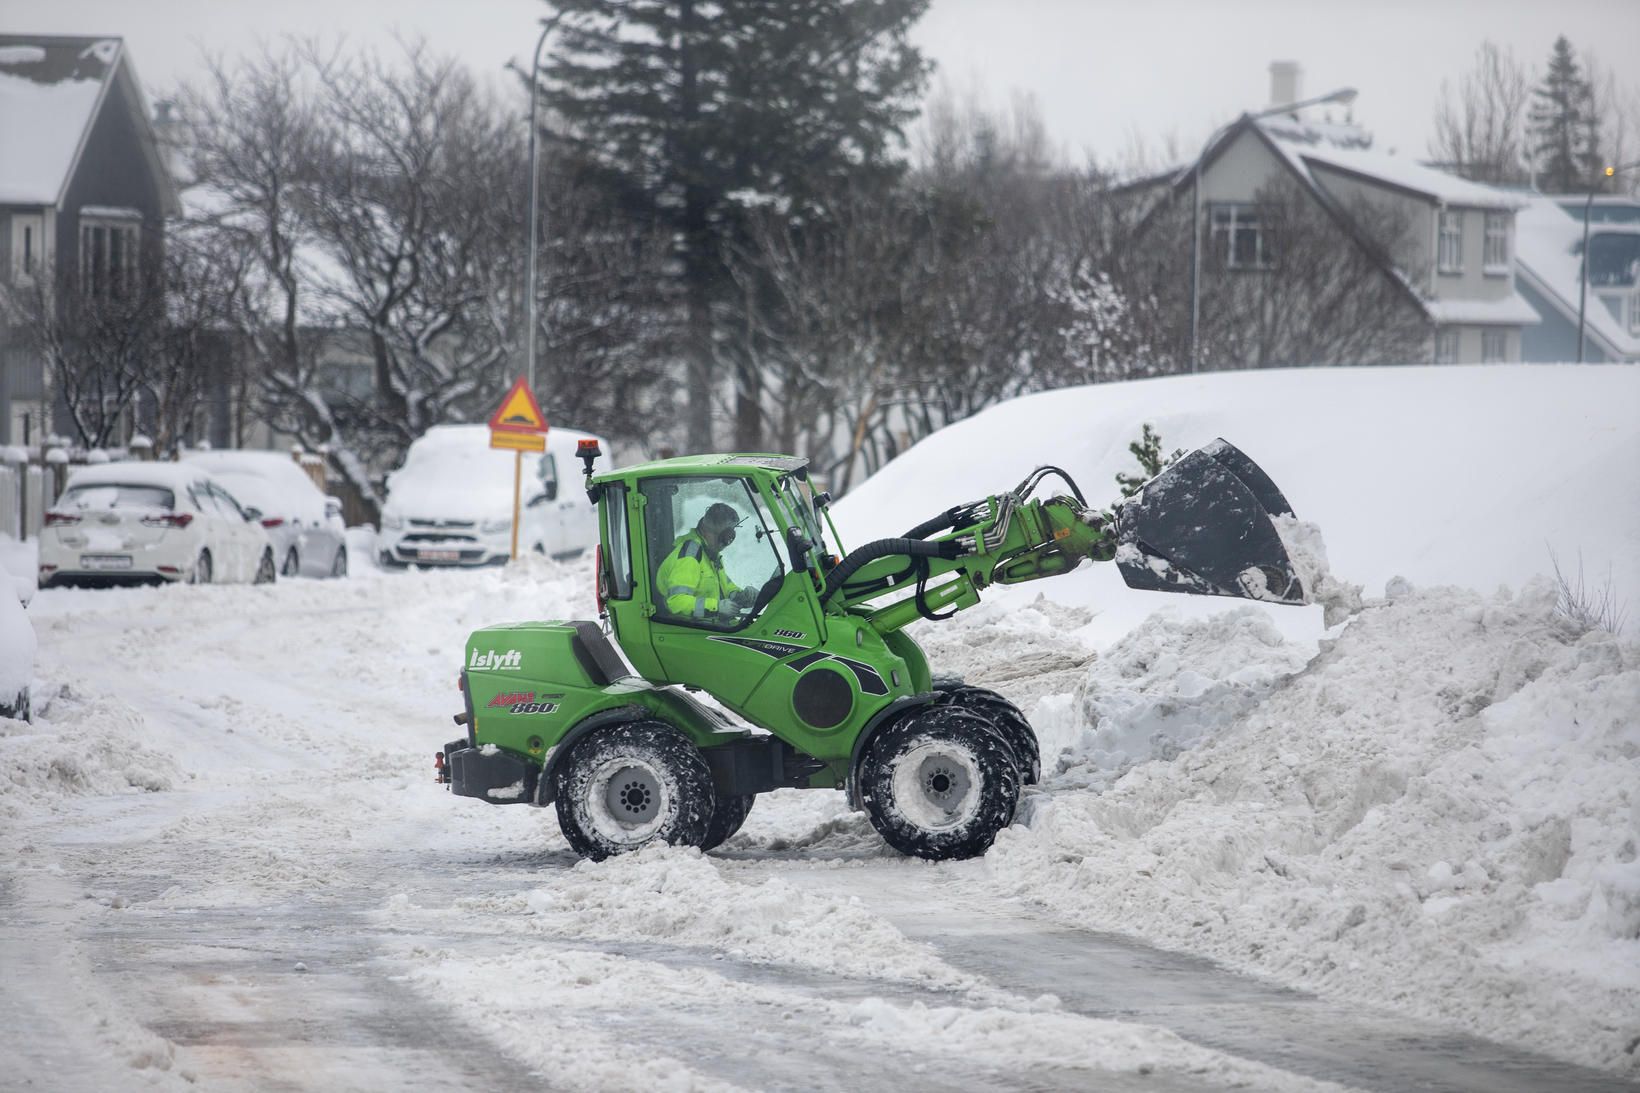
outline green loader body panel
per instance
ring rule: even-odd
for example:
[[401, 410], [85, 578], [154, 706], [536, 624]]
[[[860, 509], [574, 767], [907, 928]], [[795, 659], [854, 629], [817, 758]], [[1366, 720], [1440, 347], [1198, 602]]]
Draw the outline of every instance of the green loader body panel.
[[577, 631], [572, 623], [545, 621], [495, 625], [475, 632], [468, 638], [464, 677], [472, 708], [472, 741], [479, 746], [494, 745], [530, 763], [542, 764], [570, 731], [589, 717], [618, 708], [638, 706], [684, 731], [698, 747], [711, 747], [746, 735], [714, 720], [704, 708], [669, 689], [630, 675], [604, 685], [593, 678], [573, 649]]

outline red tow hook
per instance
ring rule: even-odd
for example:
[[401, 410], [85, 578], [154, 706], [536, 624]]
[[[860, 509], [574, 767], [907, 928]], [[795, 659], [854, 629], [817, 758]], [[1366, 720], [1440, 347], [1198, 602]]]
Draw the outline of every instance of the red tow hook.
[[443, 751], [435, 752], [435, 781], [439, 784], [449, 784], [450, 780], [449, 771], [446, 765], [445, 755]]

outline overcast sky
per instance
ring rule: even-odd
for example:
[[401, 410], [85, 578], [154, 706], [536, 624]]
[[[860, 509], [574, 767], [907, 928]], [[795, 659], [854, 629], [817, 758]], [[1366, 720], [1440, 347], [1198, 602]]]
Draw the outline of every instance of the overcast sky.
[[[1540, 70], [1555, 36], [1562, 33], [1615, 71], [1631, 90], [1640, 86], [1635, 57], [1640, 41], [1640, 0], [981, 0], [935, 0], [913, 37], [938, 66], [939, 77], [961, 95], [981, 94], [1000, 107], [1019, 94], [1033, 96], [1054, 144], [1077, 161], [1090, 152], [1105, 164], [1121, 160], [1138, 137], [1157, 150], [1171, 137], [1188, 159], [1216, 125], [1269, 103], [1269, 62], [1295, 60], [1304, 68], [1303, 94], [1322, 94], [1344, 85], [1360, 89], [1353, 115], [1375, 133], [1379, 147], [1417, 155], [1425, 153], [1441, 82], [1464, 71], [1482, 39], [1491, 37]], [[533, 0], [0, 0], [0, 30], [124, 36], [140, 75], [151, 94], [199, 73], [201, 48], [233, 54], [253, 47], [258, 36], [340, 33], [357, 42], [388, 42], [393, 29], [423, 36], [482, 70], [498, 74], [508, 57], [527, 61], [545, 4]]]

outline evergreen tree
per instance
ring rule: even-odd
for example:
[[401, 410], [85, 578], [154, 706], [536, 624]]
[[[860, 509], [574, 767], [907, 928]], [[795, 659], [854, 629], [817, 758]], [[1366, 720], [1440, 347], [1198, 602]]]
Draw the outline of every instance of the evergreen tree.
[[[907, 39], [908, 28], [921, 15], [929, 0], [557, 0], [562, 17], [544, 99], [566, 124], [565, 138], [610, 179], [632, 214], [666, 228], [675, 241], [676, 277], [685, 316], [683, 351], [688, 367], [687, 445], [696, 452], [713, 448], [711, 406], [717, 389], [715, 311], [737, 326], [750, 325], [742, 311], [753, 306], [734, 290], [725, 264], [728, 253], [744, 236], [747, 210], [756, 205], [796, 220], [821, 213], [825, 196], [851, 184], [897, 175], [900, 128], [915, 116], [928, 66]], [[735, 364], [736, 447], [758, 448], [761, 429], [757, 370], [747, 358]]]
[[1568, 40], [1560, 35], [1553, 45], [1547, 75], [1533, 93], [1534, 99], [1529, 115], [1531, 150], [1536, 161], [1539, 188], [1548, 193], [1584, 192], [1600, 180], [1599, 119], [1592, 84], [1585, 76]]

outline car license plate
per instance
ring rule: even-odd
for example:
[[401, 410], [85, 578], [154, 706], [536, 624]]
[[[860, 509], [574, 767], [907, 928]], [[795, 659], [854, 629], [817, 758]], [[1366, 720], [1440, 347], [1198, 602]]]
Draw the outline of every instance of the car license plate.
[[460, 560], [460, 551], [450, 550], [443, 550], [421, 549], [418, 553], [419, 559], [427, 561], [452, 562]]
[[81, 555], [81, 566], [87, 570], [129, 570], [132, 566], [132, 556], [120, 555]]

